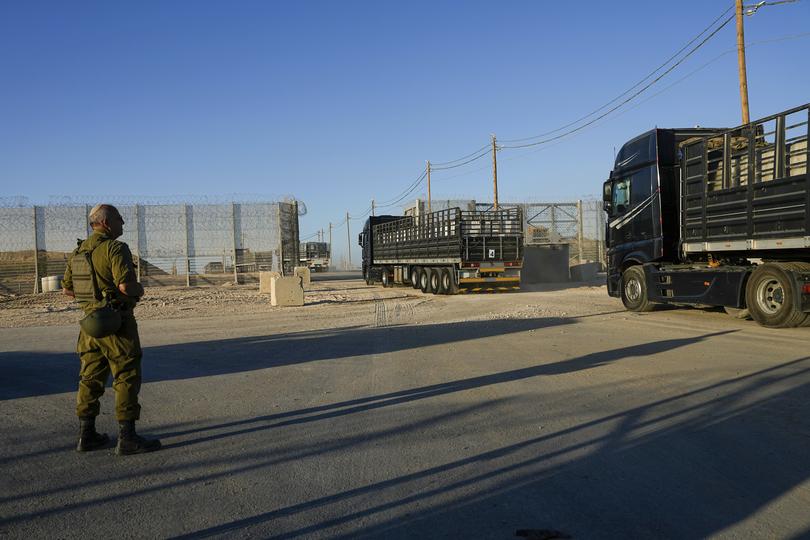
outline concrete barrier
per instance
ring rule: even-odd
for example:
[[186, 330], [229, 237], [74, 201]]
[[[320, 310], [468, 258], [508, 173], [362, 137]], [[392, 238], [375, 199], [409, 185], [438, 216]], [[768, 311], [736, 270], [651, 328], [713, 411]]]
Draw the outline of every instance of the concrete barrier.
[[271, 282], [273, 278], [281, 277], [281, 273], [274, 271], [263, 271], [259, 273], [259, 292], [265, 294], [271, 294]]
[[571, 281], [588, 282], [595, 280], [600, 269], [600, 264], [597, 262], [586, 262], [581, 264], [573, 265], [570, 268]]
[[309, 268], [305, 266], [295, 266], [294, 269], [293, 275], [302, 278], [302, 286], [306, 288], [311, 284], [311, 272]]
[[304, 292], [301, 278], [296, 276], [291, 277], [274, 277], [270, 280], [271, 286], [271, 306], [304, 306]]
[[41, 289], [43, 293], [57, 291], [61, 290], [61, 281], [63, 278], [63, 276], [47, 276], [41, 278]]

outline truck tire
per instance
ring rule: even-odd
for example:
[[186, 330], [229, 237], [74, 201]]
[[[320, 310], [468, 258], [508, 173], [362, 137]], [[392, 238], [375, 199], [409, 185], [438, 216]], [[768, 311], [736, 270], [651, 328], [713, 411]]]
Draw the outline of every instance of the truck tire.
[[420, 288], [423, 293], [427, 293], [431, 292], [430, 289], [430, 280], [429, 273], [427, 268], [420, 268]]
[[363, 278], [365, 282], [368, 286], [373, 284], [373, 280], [371, 278], [370, 273], [370, 269], [366, 266], [363, 270]]
[[441, 294], [441, 269], [437, 268], [429, 268], [430, 288], [430, 292], [434, 294]]
[[648, 300], [648, 293], [646, 280], [644, 271], [641, 266], [636, 265], [628, 268], [622, 273], [622, 281], [621, 298], [624, 305], [627, 310], [638, 312], [645, 312], [654, 309], [654, 304]]
[[411, 279], [411, 283], [414, 289], [421, 289], [420, 279], [421, 281], [421, 267], [411, 267], [410, 275]]
[[381, 275], [381, 281], [384, 288], [389, 288], [393, 286], [392, 279], [390, 273], [390, 269], [386, 267], [383, 267]]
[[746, 287], [746, 303], [753, 319], [760, 324], [767, 327], [783, 328], [802, 326], [806, 321], [808, 314], [800, 311], [795, 301], [795, 282], [785, 270], [794, 269], [790, 263], [768, 263], [758, 266], [752, 273]]
[[440, 274], [440, 290], [441, 294], [446, 294], [450, 295], [455, 294], [459, 291], [456, 283], [453, 269], [447, 268], [442, 268]]

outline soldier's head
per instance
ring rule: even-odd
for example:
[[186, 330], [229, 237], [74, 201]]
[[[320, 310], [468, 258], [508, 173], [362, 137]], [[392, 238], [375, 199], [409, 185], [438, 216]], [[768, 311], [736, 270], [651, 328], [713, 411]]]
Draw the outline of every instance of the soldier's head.
[[123, 233], [123, 229], [124, 221], [116, 207], [108, 204], [98, 204], [92, 208], [89, 214], [89, 221], [91, 226], [94, 230], [98, 230], [104, 232], [112, 238], [119, 238]]

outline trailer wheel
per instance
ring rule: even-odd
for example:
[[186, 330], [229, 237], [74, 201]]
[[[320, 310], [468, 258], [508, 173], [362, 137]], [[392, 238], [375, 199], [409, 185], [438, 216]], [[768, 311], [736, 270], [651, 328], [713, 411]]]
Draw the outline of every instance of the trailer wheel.
[[441, 294], [441, 276], [440, 269], [436, 268], [429, 268], [430, 287], [430, 291], [434, 294]]
[[452, 269], [442, 268], [440, 274], [440, 290], [441, 294], [450, 294], [448, 295], [456, 294], [458, 289], [455, 282], [454, 273]]
[[411, 267], [410, 272], [411, 284], [414, 289], [421, 289], [421, 267]]
[[382, 272], [381, 279], [383, 287], [388, 288], [393, 286], [390, 273], [390, 269], [386, 267], [383, 267]]
[[653, 310], [654, 304], [648, 300], [648, 291], [644, 272], [642, 266], [631, 266], [624, 271], [622, 275], [622, 284], [621, 297], [625, 308], [631, 311], [642, 312]]
[[429, 273], [427, 268], [421, 268], [419, 276], [420, 288], [423, 293], [427, 293], [431, 292], [430, 289], [430, 280]]
[[766, 263], [756, 268], [752, 273], [746, 287], [746, 303], [753, 319], [760, 324], [767, 327], [794, 327], [803, 325], [806, 321], [807, 314], [799, 310], [795, 303], [794, 281], [785, 270], [785, 265], [773, 263]]

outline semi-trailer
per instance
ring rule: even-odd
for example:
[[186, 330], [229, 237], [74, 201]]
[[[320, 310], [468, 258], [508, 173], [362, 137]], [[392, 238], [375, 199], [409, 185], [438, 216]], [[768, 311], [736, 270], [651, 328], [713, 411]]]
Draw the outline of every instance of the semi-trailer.
[[362, 264], [363, 276], [367, 284], [378, 282], [387, 287], [397, 284], [409, 285], [426, 293], [441, 294], [454, 294], [462, 289], [519, 289], [523, 255], [523, 219], [520, 207], [485, 211], [463, 211], [457, 207], [415, 216], [370, 216], [357, 240], [362, 249]]
[[722, 306], [732, 315], [742, 318], [750, 317], [767, 327], [790, 327], [810, 325], [810, 186], [808, 178], [808, 134], [810, 103], [731, 129], [694, 128], [676, 129], [653, 129], [625, 143], [616, 157], [614, 167], [603, 187], [603, 202], [606, 213], [607, 285], [609, 295], [620, 298], [629, 311], [648, 311], [657, 303], [681, 305]]

